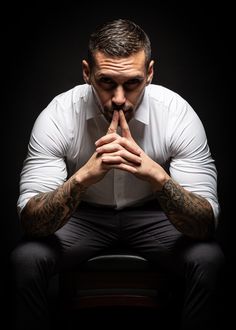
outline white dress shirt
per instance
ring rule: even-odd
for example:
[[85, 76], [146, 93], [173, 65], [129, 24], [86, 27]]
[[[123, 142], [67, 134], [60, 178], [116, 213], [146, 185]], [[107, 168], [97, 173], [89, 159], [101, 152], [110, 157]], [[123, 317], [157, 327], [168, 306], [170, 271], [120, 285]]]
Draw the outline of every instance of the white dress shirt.
[[[55, 97], [49, 105], [39, 115], [32, 130], [28, 148], [28, 153], [23, 166], [20, 182], [20, 194], [17, 204], [19, 214], [29, 199], [40, 192], [49, 192], [65, 182], [76, 170], [83, 166], [95, 151], [95, 141], [106, 134], [109, 124], [101, 113], [95, 101], [91, 86], [86, 84], [77, 86], [70, 90]], [[162, 86], [152, 84], [147, 86], [141, 103], [129, 123], [132, 136], [139, 146], [155, 161], [165, 168], [173, 179], [186, 189], [205, 197], [212, 205], [217, 225], [219, 210], [217, 195], [217, 174], [214, 162], [210, 153], [204, 128], [198, 116], [187, 102], [179, 95]], [[110, 171], [101, 181], [89, 187], [83, 196], [83, 200], [92, 203], [121, 209], [128, 206], [139, 204], [154, 197], [150, 184], [127, 172], [115, 169]]]

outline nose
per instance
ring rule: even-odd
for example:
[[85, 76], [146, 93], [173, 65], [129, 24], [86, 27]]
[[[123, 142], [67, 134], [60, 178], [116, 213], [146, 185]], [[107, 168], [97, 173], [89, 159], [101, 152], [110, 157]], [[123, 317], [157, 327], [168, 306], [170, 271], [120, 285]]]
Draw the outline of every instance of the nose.
[[118, 106], [120, 106], [124, 104], [125, 104], [126, 100], [124, 88], [121, 86], [117, 86], [115, 90], [114, 89], [114, 93], [112, 99], [112, 103]]

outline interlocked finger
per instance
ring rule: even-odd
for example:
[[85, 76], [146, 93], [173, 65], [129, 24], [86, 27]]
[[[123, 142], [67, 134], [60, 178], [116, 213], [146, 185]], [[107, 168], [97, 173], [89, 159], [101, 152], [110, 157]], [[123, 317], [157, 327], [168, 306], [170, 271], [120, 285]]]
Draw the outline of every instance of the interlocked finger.
[[124, 149], [121, 149], [121, 150], [111, 153], [104, 153], [102, 156], [102, 161], [106, 163], [117, 163], [132, 164], [141, 165], [142, 160], [141, 157], [138, 156]]

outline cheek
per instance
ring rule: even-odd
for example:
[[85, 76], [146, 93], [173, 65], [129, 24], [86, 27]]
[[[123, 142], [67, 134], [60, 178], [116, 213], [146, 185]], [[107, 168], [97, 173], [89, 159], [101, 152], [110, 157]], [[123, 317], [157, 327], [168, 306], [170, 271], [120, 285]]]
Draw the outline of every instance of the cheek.
[[111, 98], [112, 98], [110, 94], [103, 91], [98, 91], [98, 93], [97, 93], [99, 98], [102, 105], [103, 106], [109, 105], [111, 102]]
[[143, 94], [143, 90], [140, 90], [134, 93], [129, 93], [131, 94], [127, 95], [127, 101], [130, 105], [135, 106], [137, 105], [137, 102], [138, 104]]
[[139, 103], [143, 96], [145, 91], [145, 86], [143, 86], [138, 92], [135, 96], [135, 106], [138, 102]]

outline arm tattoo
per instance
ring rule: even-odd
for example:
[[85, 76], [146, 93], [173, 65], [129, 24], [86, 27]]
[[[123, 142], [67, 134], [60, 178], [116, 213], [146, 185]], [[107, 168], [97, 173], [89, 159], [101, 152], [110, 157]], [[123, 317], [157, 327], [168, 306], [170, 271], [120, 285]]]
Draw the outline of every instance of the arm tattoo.
[[66, 182], [61, 186], [55, 190], [51, 192], [45, 193], [40, 193], [35, 196], [31, 198], [24, 208], [21, 215], [21, 219], [22, 225], [27, 235], [38, 237], [50, 235], [51, 234], [64, 225], [75, 210], [79, 203], [81, 195], [85, 191], [85, 187], [80, 184], [73, 178]]
[[204, 198], [200, 196], [193, 193], [189, 192], [182, 187], [171, 179], [169, 179], [164, 185], [161, 191], [157, 192], [157, 198], [160, 204], [164, 211], [167, 215], [172, 223], [178, 230], [184, 234], [193, 238], [200, 239], [204, 239], [209, 237], [213, 234], [214, 230], [214, 217], [212, 208], [209, 202]]

